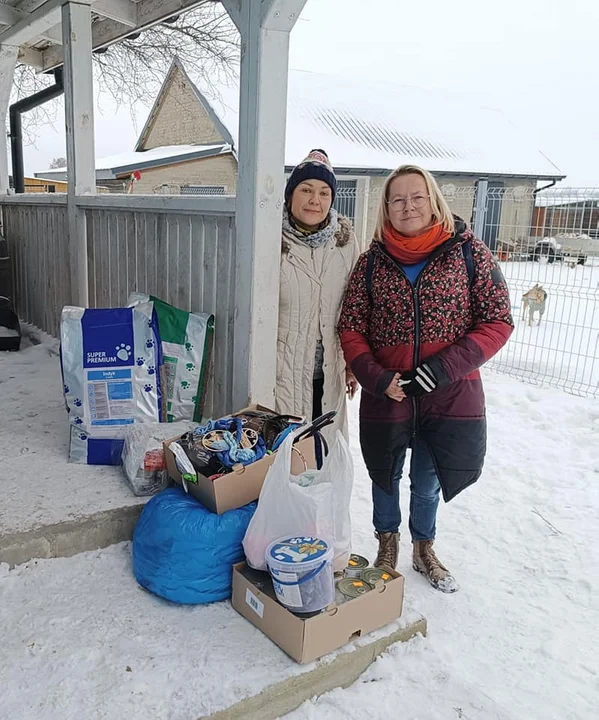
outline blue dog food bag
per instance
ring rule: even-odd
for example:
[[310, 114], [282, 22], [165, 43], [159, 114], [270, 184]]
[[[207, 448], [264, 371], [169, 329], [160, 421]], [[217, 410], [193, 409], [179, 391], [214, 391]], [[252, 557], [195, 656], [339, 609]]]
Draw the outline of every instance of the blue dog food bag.
[[161, 394], [160, 379], [161, 349], [153, 303], [140, 303], [135, 308], [89, 309], [67, 306], [63, 308], [61, 319], [61, 363], [65, 398], [70, 426], [69, 461], [74, 463], [114, 465], [120, 464], [125, 431], [133, 423], [159, 422], [161, 417]]

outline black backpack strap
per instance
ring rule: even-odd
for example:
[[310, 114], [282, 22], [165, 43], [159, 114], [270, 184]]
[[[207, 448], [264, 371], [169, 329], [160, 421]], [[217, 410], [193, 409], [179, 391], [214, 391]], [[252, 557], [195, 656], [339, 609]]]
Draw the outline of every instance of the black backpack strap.
[[372, 289], [372, 282], [375, 260], [375, 256], [371, 249], [366, 253], [367, 262], [365, 272], [365, 283], [369, 301], [371, 308], [374, 304], [373, 302]]
[[474, 281], [474, 277], [475, 273], [473, 256], [472, 249], [472, 245], [470, 240], [466, 240], [461, 246], [462, 252], [463, 257], [465, 262], [468, 275], [470, 288], [472, 288]]

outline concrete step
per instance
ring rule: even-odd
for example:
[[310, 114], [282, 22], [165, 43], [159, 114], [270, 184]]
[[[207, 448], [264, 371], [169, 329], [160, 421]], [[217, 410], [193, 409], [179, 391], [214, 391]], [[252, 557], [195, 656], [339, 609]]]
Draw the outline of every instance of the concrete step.
[[425, 636], [427, 632], [427, 621], [423, 617], [391, 630], [384, 627], [382, 636], [373, 638], [365, 644], [347, 652], [343, 651], [322, 660], [311, 670], [269, 686], [259, 693], [243, 700], [225, 710], [207, 716], [213, 720], [275, 720], [298, 708], [306, 701], [339, 687], [346, 688], [353, 684], [374, 661], [393, 644], [410, 640], [419, 634]]
[[0, 676], [2, 680], [2, 716], [24, 720], [50, 720], [62, 715], [67, 707], [73, 716], [119, 718], [130, 720], [196, 720], [203, 717], [224, 720], [273, 720], [298, 707], [308, 698], [352, 683], [390, 644], [426, 633], [426, 621], [409, 607], [403, 617], [383, 629], [358, 639], [315, 663], [299, 666], [226, 602], [200, 606], [182, 606], [166, 602], [141, 589], [132, 574], [130, 542], [97, 551], [81, 553], [73, 557], [31, 561], [10, 571], [0, 566], [0, 626], [3, 630]]
[[124, 541], [132, 539], [134, 528], [145, 503], [141, 502], [135, 505], [114, 508], [82, 516], [77, 519], [48, 524], [25, 530], [9, 533], [0, 533], [0, 563], [8, 563], [10, 568], [27, 562], [35, 558], [40, 559], [70, 557], [79, 553], [106, 547]]

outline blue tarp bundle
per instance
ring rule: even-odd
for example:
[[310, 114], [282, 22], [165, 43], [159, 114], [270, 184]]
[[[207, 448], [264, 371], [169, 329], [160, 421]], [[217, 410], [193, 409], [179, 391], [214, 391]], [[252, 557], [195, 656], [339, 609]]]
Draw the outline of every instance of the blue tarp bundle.
[[133, 540], [133, 571], [138, 582], [148, 590], [171, 601], [184, 604], [199, 604], [223, 600], [231, 597], [232, 577], [232, 565], [244, 559], [242, 540], [256, 508], [256, 503], [218, 515], [209, 511], [194, 498], [178, 487], [168, 489], [155, 496], [146, 504], [136, 528]]

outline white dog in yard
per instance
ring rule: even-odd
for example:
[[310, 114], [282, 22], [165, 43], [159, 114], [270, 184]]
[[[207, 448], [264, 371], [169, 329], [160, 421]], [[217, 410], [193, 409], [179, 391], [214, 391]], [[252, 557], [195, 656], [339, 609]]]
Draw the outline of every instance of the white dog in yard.
[[534, 312], [538, 313], [539, 317], [538, 324], [540, 325], [541, 320], [546, 308], [547, 292], [538, 283], [523, 295], [522, 300], [522, 306], [523, 316], [526, 317], [526, 312], [528, 309], [528, 325], [532, 326], [534, 318]]

